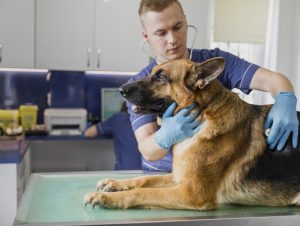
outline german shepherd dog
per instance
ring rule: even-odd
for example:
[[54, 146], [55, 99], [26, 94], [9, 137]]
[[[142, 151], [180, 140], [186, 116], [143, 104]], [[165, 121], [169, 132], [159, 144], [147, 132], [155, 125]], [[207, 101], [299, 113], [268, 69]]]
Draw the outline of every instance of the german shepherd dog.
[[140, 113], [153, 113], [162, 114], [173, 100], [178, 106], [177, 111], [196, 102], [201, 112], [197, 119], [203, 122], [203, 127], [196, 135], [173, 146], [173, 170], [171, 174], [157, 175], [149, 175], [123, 180], [105, 179], [98, 182], [97, 187], [100, 192], [87, 193], [84, 198], [85, 204], [98, 205], [109, 208], [157, 208], [202, 210], [213, 209], [224, 203], [230, 203], [248, 205], [282, 206], [293, 205], [300, 205], [300, 150], [293, 150], [289, 142], [282, 152], [274, 152], [267, 147], [263, 124], [272, 105], [261, 106], [251, 105], [242, 100], [235, 94], [223, 87], [216, 78], [223, 70], [225, 62], [223, 58], [213, 58], [202, 63], [195, 63], [188, 60], [175, 60], [156, 66], [150, 75], [143, 79], [122, 85], [120, 89], [123, 96], [135, 105]]

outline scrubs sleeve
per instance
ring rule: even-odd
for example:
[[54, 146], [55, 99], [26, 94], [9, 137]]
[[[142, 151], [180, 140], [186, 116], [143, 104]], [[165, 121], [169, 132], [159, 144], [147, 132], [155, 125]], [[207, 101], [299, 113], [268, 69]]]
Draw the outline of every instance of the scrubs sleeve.
[[113, 131], [112, 127], [115, 115], [114, 113], [114, 115], [110, 117], [106, 120], [102, 122], [97, 124], [96, 126], [98, 133], [99, 134], [107, 136], [109, 136], [113, 135]]

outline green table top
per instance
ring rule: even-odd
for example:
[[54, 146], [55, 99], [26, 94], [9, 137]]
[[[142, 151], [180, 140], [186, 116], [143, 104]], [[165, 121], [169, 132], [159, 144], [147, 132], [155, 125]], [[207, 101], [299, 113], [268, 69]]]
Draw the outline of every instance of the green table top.
[[216, 210], [210, 211], [159, 210], [131, 209], [127, 210], [109, 209], [98, 207], [92, 208], [89, 204], [86, 208], [82, 199], [87, 192], [95, 191], [97, 182], [101, 179], [106, 178], [128, 178], [138, 176], [143, 172], [129, 171], [105, 171], [103, 172], [65, 173], [46, 173], [32, 174], [18, 209], [15, 221], [15, 225], [39, 225], [43, 224], [52, 225], [71, 225], [112, 224], [147, 221], [158, 221], [208, 219], [223, 218], [240, 218], [247, 217], [300, 215], [300, 208], [294, 207], [281, 208], [258, 207], [254, 207], [235, 205], [226, 205], [222, 206]]

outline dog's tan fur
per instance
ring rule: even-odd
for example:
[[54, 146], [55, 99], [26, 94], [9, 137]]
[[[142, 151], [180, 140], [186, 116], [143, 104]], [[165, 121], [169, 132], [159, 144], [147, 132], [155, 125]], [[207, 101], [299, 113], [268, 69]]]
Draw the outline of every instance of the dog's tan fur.
[[[122, 180], [106, 179], [98, 182], [97, 186], [102, 192], [93, 192], [86, 195], [84, 201], [93, 205], [99, 205], [110, 208], [131, 208], [135, 207], [203, 210], [215, 208], [221, 203], [235, 203], [251, 205], [263, 205], [278, 206], [294, 204], [299, 205], [298, 186], [293, 192], [289, 192], [282, 188], [274, 187], [273, 183], [267, 180], [248, 180], [247, 175], [255, 165], [256, 161], [264, 152], [268, 152], [264, 134], [263, 124], [271, 106], [255, 108], [240, 99], [237, 95], [226, 89], [215, 79], [222, 72], [224, 65], [223, 59], [218, 58], [207, 61], [201, 64], [197, 64], [187, 60], [179, 60], [156, 66], [147, 80], [147, 89], [153, 91], [155, 97], [169, 97], [178, 104], [178, 110], [196, 102], [202, 112], [198, 119], [202, 121], [204, 126], [195, 136], [175, 145], [173, 149], [173, 169], [172, 174], [160, 175], [149, 175], [131, 179]], [[162, 72], [168, 78], [168, 82], [152, 82], [150, 77]], [[281, 188], [285, 191], [277, 191]]]

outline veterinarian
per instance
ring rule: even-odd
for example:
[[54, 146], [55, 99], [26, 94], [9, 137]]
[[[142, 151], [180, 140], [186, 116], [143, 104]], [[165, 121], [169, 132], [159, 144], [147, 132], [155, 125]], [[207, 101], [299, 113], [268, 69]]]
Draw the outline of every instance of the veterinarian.
[[[236, 56], [218, 49], [209, 50], [203, 49], [200, 50], [196, 49], [192, 51], [187, 48], [187, 35], [188, 25], [181, 5], [178, 0], [141, 0], [139, 10], [139, 14], [144, 31], [143, 34], [144, 39], [151, 47], [155, 54], [155, 59], [147, 66], [130, 80], [135, 80], [143, 78], [147, 76], [155, 65], [163, 63], [170, 60], [191, 58], [193, 62], [202, 62], [213, 57], [223, 57], [226, 63], [224, 70], [218, 79], [223, 85], [229, 89], [237, 88], [247, 94], [253, 89], [270, 92], [275, 99], [275, 102], [269, 114], [265, 123], [265, 128], [271, 128], [267, 141], [271, 149], [282, 150], [290, 134], [292, 134], [292, 143], [295, 148], [297, 146], [298, 128], [298, 121], [296, 113], [296, 107], [297, 99], [294, 93], [293, 86], [287, 78], [280, 74], [250, 63]], [[173, 116], [173, 112], [176, 107], [175, 103], [169, 106], [162, 118], [161, 127], [157, 126], [157, 115], [141, 115], [134, 112], [135, 106], [129, 103], [128, 104], [131, 122], [143, 160], [142, 164], [144, 169], [159, 171], [172, 171], [172, 146], [177, 143], [187, 138], [192, 136], [198, 131], [199, 123], [194, 120], [195, 115], [188, 114], [194, 106], [183, 109]]]
[[106, 120], [90, 127], [85, 131], [84, 135], [85, 137], [108, 136], [112, 136], [113, 140], [115, 156], [115, 170], [136, 170], [141, 169], [141, 155], [138, 149], [138, 145], [133, 132], [127, 111], [126, 103], [125, 100], [121, 106], [120, 112], [114, 114]]

